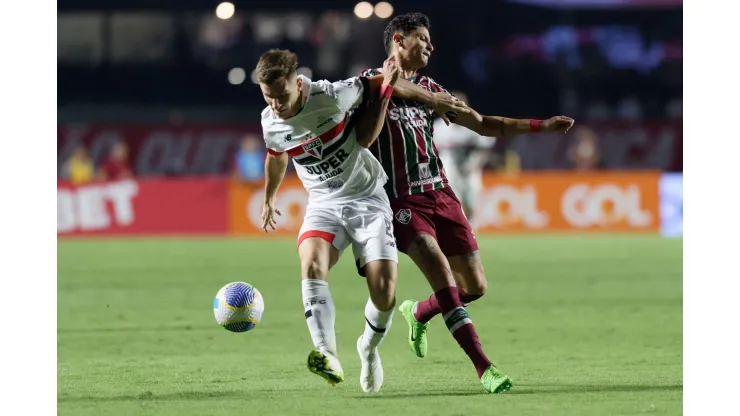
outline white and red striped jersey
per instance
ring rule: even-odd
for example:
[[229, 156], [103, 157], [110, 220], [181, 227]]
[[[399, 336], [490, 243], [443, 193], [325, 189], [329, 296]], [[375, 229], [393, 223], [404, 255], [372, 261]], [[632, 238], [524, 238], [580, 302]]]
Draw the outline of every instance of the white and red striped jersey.
[[334, 83], [323, 80], [315, 82], [303, 77], [302, 92], [306, 100], [301, 110], [294, 116], [285, 120], [276, 116], [269, 106], [262, 111], [263, 136], [269, 153], [274, 154], [288, 153], [292, 158], [297, 173], [309, 195], [309, 203], [324, 202], [341, 203], [381, 192], [388, 178], [381, 165], [368, 149], [362, 148], [357, 142], [355, 133], [356, 115], [355, 110], [368, 99], [369, 91], [366, 78], [355, 77]]

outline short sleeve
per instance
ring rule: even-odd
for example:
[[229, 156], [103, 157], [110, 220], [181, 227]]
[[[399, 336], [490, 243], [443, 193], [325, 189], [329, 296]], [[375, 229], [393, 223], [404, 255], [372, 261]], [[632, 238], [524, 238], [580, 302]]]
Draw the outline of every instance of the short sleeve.
[[364, 103], [368, 101], [370, 91], [369, 86], [369, 82], [366, 77], [354, 77], [345, 80], [331, 83], [328, 91], [335, 101], [342, 112], [347, 112], [358, 108]]
[[262, 135], [266, 148], [267, 153], [274, 156], [278, 156], [285, 152], [275, 145], [275, 141], [271, 138], [274, 136], [270, 131], [270, 127], [272, 124], [272, 120], [273, 118], [272, 113], [269, 107], [268, 107], [263, 110], [261, 115]]

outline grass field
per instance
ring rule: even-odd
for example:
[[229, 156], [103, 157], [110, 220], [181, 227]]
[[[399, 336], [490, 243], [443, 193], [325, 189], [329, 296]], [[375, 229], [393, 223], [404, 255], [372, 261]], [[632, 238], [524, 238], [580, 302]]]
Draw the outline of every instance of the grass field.
[[[407, 326], [398, 312], [390, 333], [381, 347], [386, 379], [381, 394], [362, 394], [359, 385], [359, 362], [353, 345], [364, 327], [363, 307], [367, 297], [364, 282], [357, 276], [350, 256], [344, 257], [332, 272], [331, 286], [336, 304], [339, 351], [348, 381], [333, 388], [306, 370], [305, 359], [312, 346], [303, 315], [297, 257], [293, 240], [188, 239], [184, 240], [60, 240], [58, 247], [58, 415], [314, 415], [389, 416], [405, 414], [444, 415], [677, 415], [682, 413], [682, 241], [654, 237], [564, 236], [481, 238], [481, 251], [489, 279], [489, 294], [468, 308], [487, 354], [514, 379], [514, 391], [501, 395], [484, 394], [471, 364], [439, 319], [433, 321], [429, 332], [430, 350], [425, 360], [414, 357], [405, 340]], [[265, 298], [266, 309], [261, 326], [247, 334], [231, 334], [214, 323], [211, 300], [221, 285], [237, 279], [257, 285]], [[401, 257], [398, 299], [427, 297], [431, 290], [407, 257]]]

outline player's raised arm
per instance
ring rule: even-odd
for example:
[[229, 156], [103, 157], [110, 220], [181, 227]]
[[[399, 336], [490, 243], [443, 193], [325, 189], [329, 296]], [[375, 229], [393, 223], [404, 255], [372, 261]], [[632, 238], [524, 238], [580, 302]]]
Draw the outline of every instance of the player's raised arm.
[[[471, 111], [467, 105], [453, 96], [446, 92], [432, 92], [424, 89], [412, 82], [402, 78], [399, 78], [394, 87], [392, 95], [399, 98], [418, 102], [428, 106], [441, 116], [445, 123], [449, 125], [449, 120], [445, 113], [452, 112], [459, 114], [465, 114]], [[380, 74], [368, 78], [371, 95], [376, 97], [383, 83], [384, 75]], [[396, 59], [392, 57], [388, 59]]]
[[380, 134], [385, 122], [385, 113], [393, 91], [394, 87], [399, 79], [400, 73], [400, 68], [394, 60], [390, 58], [384, 62], [383, 72], [385, 75], [378, 94], [373, 96], [367, 109], [358, 122], [356, 129], [357, 140], [360, 146], [367, 148], [371, 145]]
[[573, 126], [574, 122], [572, 118], [564, 116], [556, 116], [545, 120], [525, 119], [517, 119], [495, 116], [483, 116], [471, 109], [469, 113], [458, 113], [455, 119], [455, 123], [466, 127], [482, 136], [493, 137], [501, 137], [512, 136], [535, 132], [560, 132], [565, 133]]
[[281, 215], [280, 211], [275, 208], [276, 196], [277, 192], [286, 172], [288, 164], [288, 155], [284, 152], [276, 152], [268, 149], [265, 164], [265, 185], [264, 202], [262, 212], [263, 229], [268, 233], [268, 226], [275, 230], [276, 222], [274, 218], [274, 214]]

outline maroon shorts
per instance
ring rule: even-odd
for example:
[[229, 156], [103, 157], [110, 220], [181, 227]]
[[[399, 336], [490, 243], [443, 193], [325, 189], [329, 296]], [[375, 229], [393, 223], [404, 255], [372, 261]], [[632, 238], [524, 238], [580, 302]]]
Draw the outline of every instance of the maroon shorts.
[[422, 234], [428, 234], [436, 239], [443, 253], [448, 257], [466, 254], [478, 250], [478, 245], [469, 222], [465, 216], [460, 201], [448, 185], [441, 189], [412, 195], [407, 195], [390, 201], [394, 216], [394, 232], [399, 251], [406, 253], [406, 249]]

